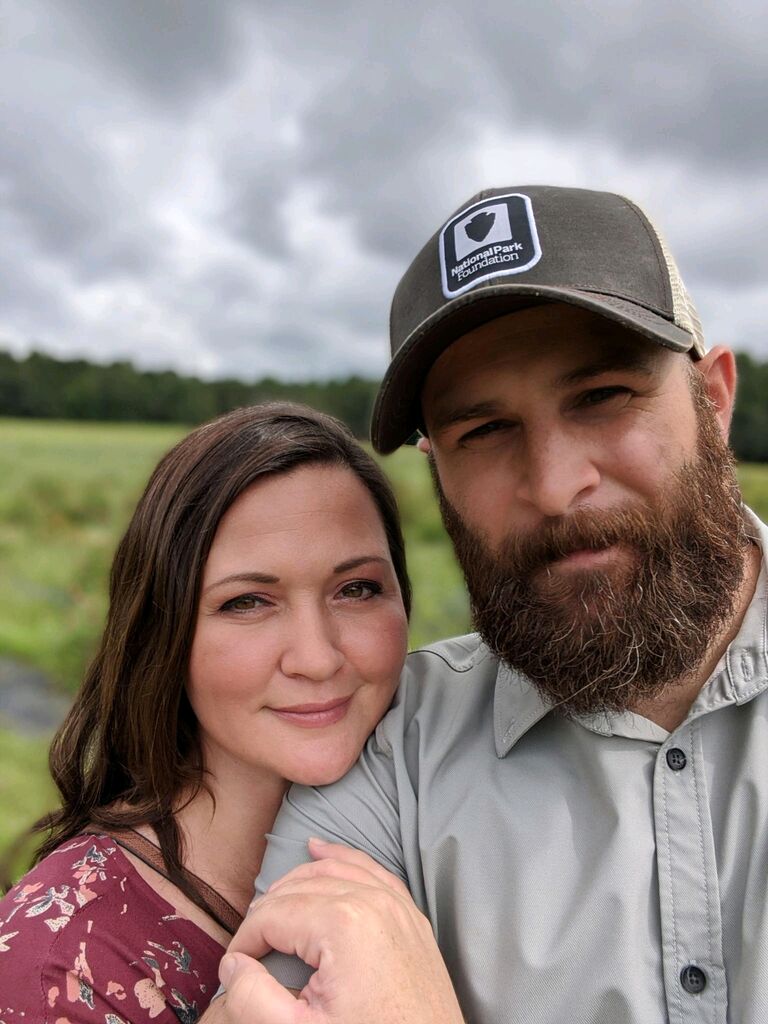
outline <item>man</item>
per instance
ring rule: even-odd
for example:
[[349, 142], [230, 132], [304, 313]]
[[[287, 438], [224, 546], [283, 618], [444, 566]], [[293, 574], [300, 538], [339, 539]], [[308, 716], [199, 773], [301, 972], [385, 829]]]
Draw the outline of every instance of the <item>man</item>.
[[[374, 411], [373, 441], [388, 453], [421, 428], [447, 527], [464, 571], [479, 635], [448, 641], [411, 655], [395, 705], [347, 778], [323, 790], [292, 790], [275, 827], [258, 887], [267, 890], [232, 947], [261, 956], [270, 947], [302, 957], [317, 973], [275, 953], [266, 959], [274, 978], [241, 955], [224, 959], [230, 1015], [247, 1021], [389, 1021], [556, 1022], [758, 1022], [768, 1007], [768, 702], [766, 527], [741, 506], [726, 439], [735, 390], [734, 355], [720, 346], [706, 352], [698, 319], [671, 257], [645, 214], [624, 198], [604, 193], [539, 186], [488, 190], [461, 207], [417, 256], [395, 293], [391, 319], [393, 358]], [[459, 1012], [420, 910], [429, 920], [462, 1007]], [[306, 842], [310, 835], [357, 849], [353, 852]], [[279, 983], [304, 991], [293, 1003]]]

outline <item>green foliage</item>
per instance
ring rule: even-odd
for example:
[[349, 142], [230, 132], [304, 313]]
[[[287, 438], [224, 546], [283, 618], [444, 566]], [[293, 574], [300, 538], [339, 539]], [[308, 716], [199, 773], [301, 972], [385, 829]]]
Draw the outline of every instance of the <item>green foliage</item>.
[[441, 522], [425, 457], [414, 448], [404, 447], [392, 455], [380, 460], [396, 491], [401, 511], [407, 550], [408, 567], [414, 590], [414, 606], [410, 633], [411, 647], [418, 647], [440, 638], [467, 632], [470, 625], [467, 597], [462, 577]]
[[758, 363], [746, 354], [739, 354], [737, 358], [739, 382], [731, 432], [731, 443], [738, 457], [745, 462], [768, 462], [768, 363]]
[[768, 467], [761, 465], [740, 465], [738, 474], [744, 500], [749, 507], [753, 509], [764, 522], [768, 522]]
[[155, 461], [185, 432], [181, 428], [0, 420], [0, 536], [0, 653], [41, 668], [66, 689], [77, 687], [101, 629], [106, 605], [106, 582], [113, 551]]
[[25, 834], [31, 825], [56, 804], [55, 789], [47, 770], [47, 739], [19, 736], [6, 726], [0, 726], [0, 825], [0, 859], [4, 859], [13, 845], [9, 877], [17, 878], [26, 868], [38, 840]]
[[367, 438], [370, 415], [377, 385], [375, 381], [355, 377], [325, 382], [288, 383], [266, 378], [251, 384], [238, 380], [201, 381], [171, 372], [141, 372], [127, 362], [99, 365], [80, 360], [58, 360], [38, 352], [20, 360], [0, 351], [0, 416], [60, 419], [198, 424], [237, 407], [268, 400], [287, 400], [305, 403], [336, 416], [348, 424], [358, 438]]

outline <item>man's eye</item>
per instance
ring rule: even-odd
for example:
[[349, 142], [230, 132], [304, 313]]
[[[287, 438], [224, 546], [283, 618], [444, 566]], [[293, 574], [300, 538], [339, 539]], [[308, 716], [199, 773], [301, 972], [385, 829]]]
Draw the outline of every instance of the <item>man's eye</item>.
[[578, 404], [586, 407], [602, 405], [614, 401], [618, 402], [627, 400], [631, 397], [632, 393], [629, 388], [622, 386], [610, 386], [593, 389], [585, 393], [580, 399]]
[[221, 607], [221, 611], [244, 612], [250, 611], [265, 605], [266, 601], [260, 596], [253, 594], [244, 594], [226, 601]]
[[382, 589], [381, 585], [373, 581], [361, 580], [350, 582], [342, 587], [339, 593], [341, 597], [347, 599], [355, 601], [362, 600], [366, 600], [378, 594], [382, 593]]
[[465, 433], [460, 440], [460, 444], [468, 444], [481, 441], [510, 427], [508, 421], [494, 420], [482, 424]]

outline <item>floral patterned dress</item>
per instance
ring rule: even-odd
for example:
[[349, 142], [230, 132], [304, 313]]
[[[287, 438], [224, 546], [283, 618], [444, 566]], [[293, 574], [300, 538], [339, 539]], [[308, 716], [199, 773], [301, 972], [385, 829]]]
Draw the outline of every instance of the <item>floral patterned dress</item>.
[[0, 1024], [178, 1024], [196, 1024], [218, 987], [217, 968], [224, 949], [190, 920], [176, 915], [174, 908], [150, 887], [110, 837], [88, 835], [66, 842], [38, 864], [0, 901]]

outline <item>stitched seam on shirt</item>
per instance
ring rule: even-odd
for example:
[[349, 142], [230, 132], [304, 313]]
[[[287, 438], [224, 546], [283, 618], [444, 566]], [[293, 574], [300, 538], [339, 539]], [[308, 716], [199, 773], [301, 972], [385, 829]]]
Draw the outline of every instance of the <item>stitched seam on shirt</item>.
[[[762, 617], [762, 641], [759, 652], [761, 664], [755, 674], [755, 685], [744, 695], [748, 698], [761, 691], [765, 685], [763, 673], [768, 665], [768, 603], [766, 609], [766, 613]], [[760, 547], [764, 558], [766, 553]]]
[[732, 661], [732, 651], [730, 645], [726, 650], [725, 655], [724, 674], [725, 672], [726, 685], [730, 693], [731, 698], [736, 702], [738, 699], [738, 694], [735, 682]]
[[477, 652], [473, 652], [470, 656], [470, 663], [463, 666], [459, 666], [450, 660], [443, 654], [436, 651], [424, 648], [419, 648], [409, 653], [413, 654], [420, 653], [434, 656], [445, 663], [449, 668], [458, 673], [465, 673], [475, 667], [477, 663]]
[[[667, 776], [664, 772], [662, 776], [663, 810], [664, 830], [666, 838], [666, 851], [669, 882], [671, 922], [675, 967], [676, 974], [679, 960], [677, 937], [677, 929], [675, 913], [675, 902], [672, 869], [671, 846], [667, 797]], [[678, 1008], [678, 1017], [681, 1023], [683, 1019], [682, 997], [679, 990], [679, 986], [675, 985], [675, 995]]]
[[[692, 742], [691, 753], [692, 768], [696, 801], [696, 808], [702, 868], [704, 883], [707, 923], [708, 953], [709, 964], [714, 965], [713, 948], [713, 931], [710, 887], [707, 870], [704, 835], [699, 784], [699, 775], [696, 765], [696, 749], [704, 750], [700, 735], [700, 723], [697, 721], [691, 725]], [[713, 1007], [717, 1008], [717, 992], [716, 987], [713, 996]], [[712, 1019], [716, 1020], [716, 1013]]]
[[764, 680], [760, 680], [757, 685], [748, 690], [744, 691], [745, 692], [741, 695], [746, 698], [751, 698], [766, 689], [766, 684]]
[[703, 714], [744, 703], [768, 689], [768, 681], [757, 672], [756, 677], [756, 684], [749, 689], [745, 689], [739, 692], [731, 685], [733, 698], [732, 702], [723, 701], [718, 698], [697, 702], [696, 715], [688, 721], [694, 721]]
[[[541, 713], [541, 709], [538, 708], [531, 711], [522, 719], [516, 719], [509, 727], [506, 731], [503, 738], [503, 742], [507, 742], [514, 731], [518, 730], [521, 737], [524, 729], [538, 716], [545, 717]], [[544, 714], [549, 713], [546, 710]]]

